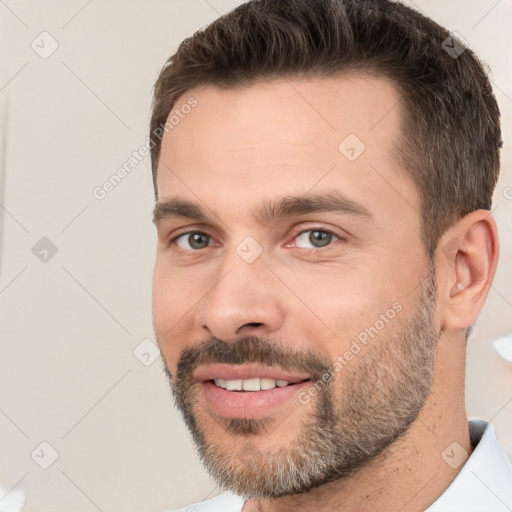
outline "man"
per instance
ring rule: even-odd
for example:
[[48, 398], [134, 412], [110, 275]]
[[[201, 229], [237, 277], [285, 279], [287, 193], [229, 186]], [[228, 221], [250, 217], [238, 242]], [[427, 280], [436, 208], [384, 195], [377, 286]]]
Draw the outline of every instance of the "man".
[[485, 73], [473, 53], [437, 24], [403, 5], [381, 0], [260, 0], [244, 4], [184, 41], [163, 69], [156, 84], [151, 129], [153, 171], [157, 202], [153, 216], [159, 235], [154, 277], [154, 325], [174, 396], [208, 472], [228, 494], [185, 510], [236, 512], [305, 510], [310, 511], [500, 511], [512, 508], [512, 469], [489, 424], [467, 420], [464, 404], [465, 351], [468, 332], [484, 305], [498, 261], [498, 235], [490, 206], [498, 174], [501, 139], [498, 108]]

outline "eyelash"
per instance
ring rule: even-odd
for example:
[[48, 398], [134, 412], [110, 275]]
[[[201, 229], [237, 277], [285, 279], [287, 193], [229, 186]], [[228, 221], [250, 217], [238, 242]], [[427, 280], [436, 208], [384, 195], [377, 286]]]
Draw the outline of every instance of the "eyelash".
[[[317, 231], [331, 235], [334, 239], [327, 245], [323, 247], [312, 248], [300, 248], [312, 251], [323, 249], [330, 247], [334, 242], [339, 241], [344, 241], [344, 237], [338, 234], [331, 230], [326, 229], [319, 227], [311, 227], [313, 228], [304, 229], [295, 233], [292, 238], [295, 240], [301, 235], [305, 233]], [[190, 231], [184, 232], [171, 239], [169, 245], [176, 245], [180, 251], [191, 252], [199, 252], [201, 249], [183, 249], [177, 245], [177, 240], [183, 237], [189, 236], [193, 234], [198, 234], [207, 236], [210, 240], [214, 240], [212, 236], [205, 232], [196, 230], [192, 230]], [[210, 246], [208, 246], [202, 249], [207, 249]]]

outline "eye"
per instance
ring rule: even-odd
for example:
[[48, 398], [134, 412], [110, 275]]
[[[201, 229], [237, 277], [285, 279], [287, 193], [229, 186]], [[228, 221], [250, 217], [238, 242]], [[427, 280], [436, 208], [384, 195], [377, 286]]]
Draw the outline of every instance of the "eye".
[[340, 240], [338, 236], [331, 232], [326, 230], [316, 229], [309, 229], [311, 230], [306, 230], [298, 234], [296, 238], [296, 245], [297, 247], [309, 249], [314, 248], [320, 248], [325, 247], [332, 243], [333, 241]]
[[180, 235], [173, 239], [172, 242], [182, 249], [187, 250], [198, 250], [203, 249], [209, 246], [212, 240], [212, 239], [208, 234], [201, 232], [188, 232]]

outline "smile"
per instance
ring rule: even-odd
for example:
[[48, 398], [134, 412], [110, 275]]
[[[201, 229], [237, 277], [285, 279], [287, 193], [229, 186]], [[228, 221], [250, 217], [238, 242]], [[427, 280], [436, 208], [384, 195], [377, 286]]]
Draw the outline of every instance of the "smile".
[[255, 364], [232, 365], [228, 364], [212, 364], [199, 367], [194, 373], [194, 377], [207, 410], [214, 415], [229, 418], [261, 418], [280, 413], [284, 407], [291, 408], [302, 407], [297, 398], [299, 392], [312, 384], [310, 376], [299, 373], [292, 373], [272, 367], [265, 367]]
[[277, 387], [282, 388], [291, 385], [296, 384], [296, 382], [292, 382], [285, 380], [277, 380], [269, 378], [262, 378], [256, 377], [244, 380], [238, 379], [233, 380], [219, 379], [214, 379], [214, 384], [219, 387], [231, 391], [248, 391], [253, 392], [271, 390]]

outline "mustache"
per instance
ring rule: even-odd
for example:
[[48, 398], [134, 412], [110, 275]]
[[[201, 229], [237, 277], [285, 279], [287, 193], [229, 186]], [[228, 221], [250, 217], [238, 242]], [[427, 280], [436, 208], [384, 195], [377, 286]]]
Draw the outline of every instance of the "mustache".
[[196, 368], [206, 364], [221, 363], [235, 365], [254, 363], [272, 367], [276, 367], [289, 372], [297, 371], [307, 373], [314, 380], [319, 380], [332, 365], [330, 361], [324, 359], [317, 354], [310, 350], [294, 350], [269, 339], [254, 337], [243, 337], [234, 342], [228, 342], [212, 336], [199, 344], [187, 347], [181, 353], [176, 370], [176, 382], [192, 381], [192, 375]]

